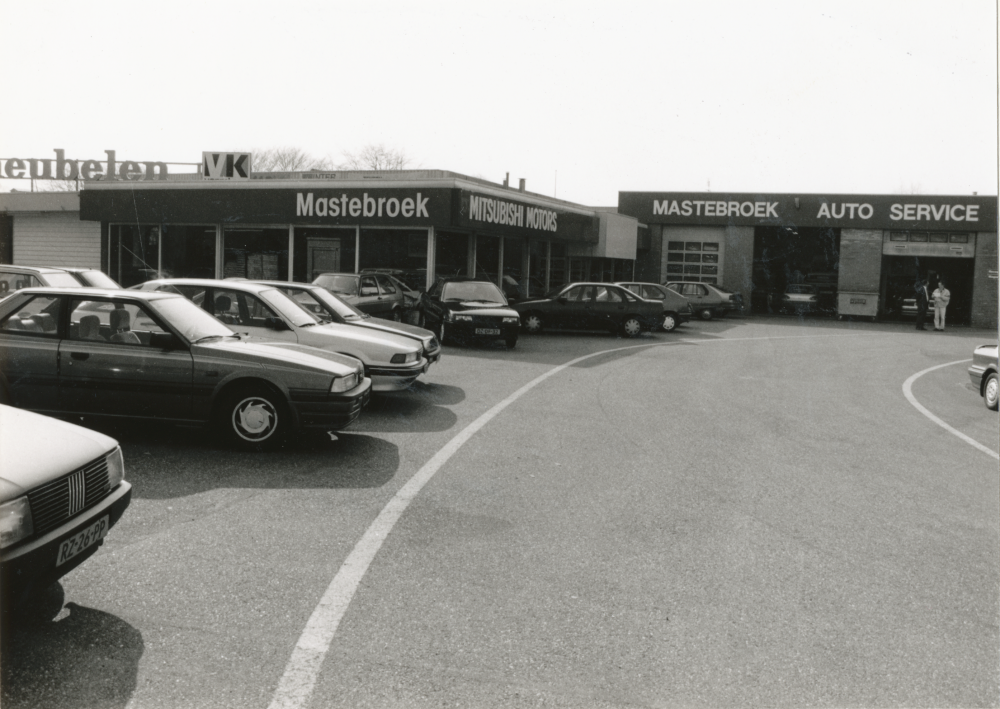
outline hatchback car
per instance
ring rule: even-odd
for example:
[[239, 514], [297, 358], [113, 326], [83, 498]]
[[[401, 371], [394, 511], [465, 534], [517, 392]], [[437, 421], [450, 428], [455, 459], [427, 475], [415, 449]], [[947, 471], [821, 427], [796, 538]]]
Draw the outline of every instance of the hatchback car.
[[533, 334], [548, 328], [558, 328], [596, 330], [605, 330], [628, 337], [638, 336], [641, 332], [655, 330], [663, 325], [663, 307], [661, 302], [643, 299], [624, 287], [606, 283], [571, 283], [541, 299], [528, 299], [512, 306], [521, 316], [525, 331]]
[[427, 293], [422, 294], [419, 315], [421, 325], [434, 331], [442, 345], [448, 339], [502, 339], [509, 348], [514, 348], [517, 342], [520, 324], [518, 313], [508, 307], [506, 298], [493, 282], [464, 277], [441, 278]]
[[405, 389], [427, 370], [429, 363], [423, 356], [423, 344], [407, 336], [327, 322], [275, 287], [242, 280], [178, 279], [162, 279], [147, 282], [133, 288], [142, 290], [179, 293], [195, 303], [235, 331], [247, 334], [251, 339], [264, 342], [277, 341], [301, 344], [357, 358], [364, 363], [366, 376], [371, 378], [373, 391], [396, 391]]
[[975, 348], [973, 354], [973, 363], [967, 370], [972, 384], [980, 394], [987, 408], [994, 411], [998, 410], [998, 371], [998, 345], [982, 345]]
[[729, 313], [742, 311], [743, 303], [741, 294], [734, 293], [714, 284], [686, 281], [675, 281], [664, 284], [669, 288], [680, 294], [688, 300], [695, 314], [703, 320], [709, 320], [715, 317], [723, 317]]
[[363, 312], [374, 316], [397, 321], [401, 320], [406, 309], [404, 293], [387, 274], [377, 273], [323, 273], [313, 280], [313, 284], [324, 287]]
[[279, 444], [287, 431], [302, 427], [336, 430], [352, 424], [369, 400], [371, 386], [358, 359], [290, 343], [249, 342], [187, 299], [171, 293], [124, 290], [34, 288], [21, 290], [0, 303], [0, 394], [7, 403], [44, 414], [155, 420], [160, 423], [214, 425], [236, 445], [251, 449]]
[[59, 268], [74, 276], [82, 286], [110, 289], [122, 288], [116, 281], [99, 269], [72, 267], [61, 267]]
[[48, 286], [65, 287], [70, 288], [84, 285], [73, 275], [62, 268], [0, 265], [0, 299], [11, 293], [29, 287]]
[[262, 284], [272, 286], [292, 297], [300, 305], [327, 322], [361, 327], [373, 331], [388, 333], [405, 337], [418, 341], [423, 348], [423, 355], [430, 365], [436, 362], [441, 358], [441, 348], [433, 332], [421, 327], [374, 317], [345, 302], [323, 287], [311, 284], [294, 283], [278, 281], [254, 281]]
[[680, 294], [661, 285], [652, 283], [620, 282], [615, 284], [626, 288], [635, 294], [647, 300], [654, 300], [662, 302], [663, 312], [661, 327], [666, 332], [673, 332], [678, 325], [688, 322], [691, 318], [693, 312], [689, 302]]
[[131, 485], [124, 478], [124, 467], [121, 449], [113, 438], [79, 426], [0, 404], [0, 573], [4, 610], [12, 610], [37, 591], [55, 582], [94, 554], [130, 503]]

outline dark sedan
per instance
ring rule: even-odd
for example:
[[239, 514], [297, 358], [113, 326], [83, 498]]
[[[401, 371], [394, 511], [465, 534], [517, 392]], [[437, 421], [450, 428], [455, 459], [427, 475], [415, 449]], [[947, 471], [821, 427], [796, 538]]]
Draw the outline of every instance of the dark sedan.
[[461, 277], [452, 277], [439, 280], [430, 290], [422, 295], [420, 306], [420, 324], [437, 334], [438, 340], [443, 344], [449, 339], [503, 339], [508, 348], [514, 348], [517, 342], [520, 324], [518, 313], [508, 307], [506, 298], [493, 282]]
[[293, 428], [309, 426], [333, 431], [351, 425], [370, 398], [371, 380], [364, 376], [363, 363], [354, 358], [292, 343], [247, 341], [193, 303], [177, 294], [126, 290], [33, 288], [21, 290], [0, 302], [0, 399], [17, 407], [54, 415], [154, 420], [159, 423], [212, 424], [236, 445], [252, 449], [279, 444]]
[[663, 319], [663, 304], [659, 301], [644, 300], [622, 286], [605, 283], [571, 283], [543, 298], [523, 301], [513, 305], [514, 309], [520, 314], [524, 328], [529, 333], [536, 333], [546, 328], [558, 328], [592, 330], [605, 330], [628, 337], [634, 337], [645, 331], [651, 331], [661, 327]]

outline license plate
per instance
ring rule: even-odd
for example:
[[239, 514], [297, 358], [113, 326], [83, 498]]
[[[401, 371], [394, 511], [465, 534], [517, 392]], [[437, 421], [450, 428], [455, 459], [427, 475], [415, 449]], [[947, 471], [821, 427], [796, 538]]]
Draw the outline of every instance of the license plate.
[[475, 335], [500, 335], [500, 329], [486, 328], [475, 328]]
[[109, 529], [109, 516], [105, 516], [77, 534], [61, 543], [56, 565], [60, 565], [105, 537]]

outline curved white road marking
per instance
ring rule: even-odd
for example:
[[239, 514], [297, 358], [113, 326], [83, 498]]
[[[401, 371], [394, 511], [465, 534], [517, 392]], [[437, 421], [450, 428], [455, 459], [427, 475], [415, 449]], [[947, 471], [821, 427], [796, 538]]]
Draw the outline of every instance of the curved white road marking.
[[633, 349], [672, 345], [682, 342], [688, 344], [760, 340], [858, 336], [859, 332], [848, 335], [820, 335], [732, 338], [655, 342], [610, 349], [582, 356], [551, 369], [527, 383], [477, 418], [454, 437], [407, 482], [386, 505], [345, 560], [311, 616], [295, 647], [268, 709], [302, 709], [309, 701], [324, 659], [339, 625], [363, 577], [385, 539], [409, 504], [442, 466], [461, 448], [464, 443], [507, 407], [543, 381], [580, 362], [594, 357]]
[[905, 381], [902, 388], [905, 397], [915, 408], [932, 421], [972, 446], [1000, 461], [1000, 454], [959, 431], [943, 421], [918, 402], [912, 392], [912, 384], [919, 378], [925, 374], [938, 369], [972, 361], [968, 359], [956, 361], [934, 366], [914, 374]]

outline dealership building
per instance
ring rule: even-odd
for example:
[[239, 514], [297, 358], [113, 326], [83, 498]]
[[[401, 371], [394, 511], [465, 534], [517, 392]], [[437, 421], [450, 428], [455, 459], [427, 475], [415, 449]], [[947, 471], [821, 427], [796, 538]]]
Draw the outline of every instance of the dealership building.
[[[240, 158], [230, 159], [228, 174], [218, 153], [198, 174], [168, 175], [164, 163], [116, 163], [110, 150], [108, 164], [86, 161], [90, 169], [78, 192], [0, 193], [0, 264], [98, 267], [126, 287], [157, 277], [228, 277], [309, 281], [322, 272], [391, 269], [414, 287], [427, 287], [440, 276], [473, 275], [496, 282], [510, 294], [535, 296], [559, 284], [583, 280], [691, 281], [716, 285], [742, 294], [748, 314], [769, 312], [788, 284], [814, 284], [831, 298], [831, 311], [843, 316], [896, 317], [917, 276], [944, 279], [952, 294], [948, 322], [988, 328], [997, 327], [997, 199], [981, 196], [758, 194], [620, 192], [617, 207], [585, 206], [527, 191], [523, 181], [516, 187], [445, 171], [429, 170], [272, 173], [239, 173]], [[0, 174], [18, 176], [7, 159]], [[43, 166], [31, 166], [31, 175], [42, 174]]]

